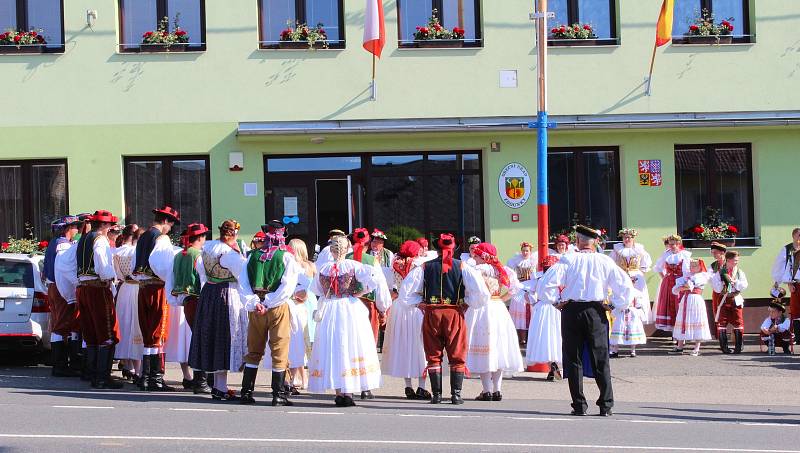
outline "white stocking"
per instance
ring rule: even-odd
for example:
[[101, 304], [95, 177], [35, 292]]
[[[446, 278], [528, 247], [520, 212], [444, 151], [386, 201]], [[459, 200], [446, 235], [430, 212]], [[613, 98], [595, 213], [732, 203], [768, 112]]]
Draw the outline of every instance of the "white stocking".
[[481, 373], [479, 374], [481, 381], [484, 393], [491, 393], [492, 389], [492, 375], [491, 371], [486, 373]]
[[412, 379], [410, 378], [404, 378], [405, 386], [406, 387], [412, 387]]
[[423, 389], [427, 389], [427, 385], [426, 381], [427, 381], [426, 377], [420, 376], [418, 379], [418, 387]]
[[500, 392], [502, 384], [503, 372], [502, 370], [499, 370], [492, 373], [492, 380], [494, 392]]
[[219, 371], [214, 373], [214, 388], [224, 393], [228, 391], [227, 384], [227, 371]]

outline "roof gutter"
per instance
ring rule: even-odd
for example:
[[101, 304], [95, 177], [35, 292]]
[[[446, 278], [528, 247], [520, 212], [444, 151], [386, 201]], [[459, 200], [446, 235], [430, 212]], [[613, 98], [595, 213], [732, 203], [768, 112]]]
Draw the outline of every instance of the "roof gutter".
[[[240, 122], [236, 134], [241, 136], [335, 134], [428, 133], [435, 132], [455, 133], [472, 132], [535, 132], [528, 128], [529, 123], [535, 122], [535, 117], [489, 117], [483, 118], [384, 119], [372, 120], [310, 121], [284, 122]], [[800, 111], [777, 111], [772, 112], [691, 113], [673, 114], [588, 115], [557, 115], [549, 117], [557, 123], [557, 129], [590, 131], [597, 130], [699, 128], [764, 127], [779, 127], [800, 126]]]

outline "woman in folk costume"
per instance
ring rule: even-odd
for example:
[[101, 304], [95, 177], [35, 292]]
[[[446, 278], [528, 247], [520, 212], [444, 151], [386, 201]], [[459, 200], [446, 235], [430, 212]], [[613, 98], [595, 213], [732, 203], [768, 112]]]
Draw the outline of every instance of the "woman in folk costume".
[[571, 239], [566, 235], [562, 234], [557, 236], [554, 244], [555, 250], [553, 254], [558, 257], [559, 257], [567, 253], [573, 252], [575, 249], [574, 245], [571, 244]]
[[[422, 329], [423, 313], [414, 305], [408, 305], [404, 298], [398, 297], [394, 302], [388, 316], [381, 364], [382, 374], [405, 379], [405, 394], [408, 399], [431, 400], [431, 394], [426, 388], [426, 378], [424, 374], [427, 362], [422, 341]], [[399, 289], [403, 280], [411, 270], [423, 263], [425, 259], [424, 252], [417, 241], [405, 241], [400, 247], [399, 253], [395, 256], [393, 264], [393, 281], [394, 287]], [[418, 378], [418, 385], [416, 393], [412, 386], [412, 378]]]
[[462, 252], [459, 258], [462, 262], [474, 267], [476, 264], [474, 257], [474, 252], [476, 247], [482, 242], [481, 239], [476, 236], [471, 236], [467, 241], [468, 247], [468, 251]]
[[560, 259], [554, 255], [547, 255], [540, 266], [541, 271], [523, 285], [528, 287], [526, 298], [527, 302], [533, 306], [528, 333], [528, 338], [525, 358], [528, 365], [543, 363], [549, 364], [550, 370], [546, 379], [550, 381], [563, 378], [559, 367], [562, 360], [561, 313], [554, 305], [560, 303], [560, 299], [551, 300], [544, 298], [539, 298], [539, 293], [536, 288], [538, 281], [546, 271]]
[[618, 357], [619, 345], [626, 345], [631, 346], [631, 357], [636, 357], [635, 348], [637, 344], [646, 344], [646, 336], [644, 328], [650, 316], [650, 301], [644, 274], [649, 271], [652, 264], [651, 258], [642, 245], [635, 242], [638, 232], [634, 229], [626, 228], [619, 231], [619, 235], [624, 241], [620, 244], [615, 244], [610, 256], [617, 264], [631, 279], [634, 286], [639, 292], [632, 306], [627, 307], [624, 311], [618, 309], [613, 311], [613, 322], [610, 339], [611, 345], [610, 354], [612, 358]]
[[689, 273], [689, 266], [691, 259], [691, 253], [683, 248], [681, 236], [671, 235], [666, 238], [668, 248], [655, 263], [654, 270], [663, 277], [659, 287], [656, 306], [655, 328], [665, 331], [671, 332], [674, 326], [678, 307], [679, 296], [672, 292], [677, 279]]
[[245, 302], [258, 303], [257, 296], [251, 294], [246, 268], [246, 260], [238, 248], [236, 239], [236, 221], [228, 219], [219, 227], [220, 235], [219, 240], [207, 241], [203, 247], [201, 255], [207, 280], [201, 291], [193, 332], [189, 356], [189, 364], [193, 369], [215, 374], [212, 398], [219, 401], [230, 401], [238, 398], [227, 386], [227, 371], [238, 371], [242, 367], [244, 355], [248, 352], [247, 341], [247, 332], [248, 314], [244, 307]]
[[671, 352], [682, 353], [685, 342], [694, 340], [695, 346], [690, 355], [699, 356], [701, 342], [712, 339], [709, 326], [705, 300], [702, 295], [704, 287], [709, 281], [711, 276], [707, 271], [704, 261], [700, 260], [690, 260], [689, 272], [676, 279], [676, 282], [671, 292], [679, 297], [679, 307], [672, 337], [678, 340], [675, 349]]
[[308, 385], [308, 378], [305, 367], [311, 348], [312, 329], [313, 317], [313, 311], [317, 309], [317, 300], [310, 288], [316, 273], [316, 267], [308, 258], [308, 253], [306, 243], [299, 239], [291, 239], [288, 244], [296, 260], [303, 269], [304, 273], [298, 276], [297, 290], [294, 295], [292, 302], [296, 305], [292, 311], [292, 322], [295, 328], [291, 334], [289, 350], [289, 359], [290, 367], [289, 371], [290, 389], [292, 395], [300, 395], [299, 389], [306, 389]]
[[322, 393], [329, 389], [336, 390], [335, 405], [341, 407], [355, 406], [353, 392], [367, 392], [380, 386], [381, 378], [380, 365], [369, 319], [369, 311], [360, 299], [364, 294], [374, 291], [380, 295], [375, 297], [390, 297], [382, 272], [378, 268], [345, 258], [350, 242], [344, 237], [338, 236], [331, 239], [330, 249], [332, 260], [323, 264], [312, 284], [312, 290], [319, 296], [318, 309], [314, 316], [318, 321], [314, 346], [309, 364], [309, 392]]
[[121, 283], [117, 291], [116, 304], [120, 340], [115, 351], [115, 356], [123, 366], [122, 375], [134, 383], [139, 382], [141, 372], [143, 351], [143, 341], [138, 316], [138, 283], [132, 281], [132, 275], [135, 264], [136, 241], [142, 232], [136, 224], [126, 225], [118, 240], [119, 244], [114, 252], [113, 261], [116, 277]]
[[[538, 258], [538, 254], [533, 252], [533, 244], [526, 242], [520, 243], [520, 252], [515, 255], [507, 262], [507, 266], [515, 271], [518, 280], [524, 287], [529, 280], [534, 276], [537, 265]], [[526, 291], [517, 291], [511, 300], [509, 307], [509, 312], [516, 328], [520, 345], [525, 345], [528, 337], [527, 332], [531, 317], [531, 305], [526, 301]]]
[[468, 345], [466, 363], [467, 369], [480, 374], [483, 390], [475, 399], [481, 401], [502, 401], [501, 385], [504, 372], [519, 372], [523, 370], [523, 362], [513, 321], [504, 303], [522, 289], [513, 270], [505, 266], [498, 260], [496, 247], [488, 243], [480, 243], [473, 252], [476, 263], [476, 268], [482, 275], [491, 295], [490, 297], [476, 300], [468, 300], [469, 306], [465, 314], [465, 322], [467, 329]]
[[210, 393], [211, 389], [207, 385], [205, 373], [201, 371], [192, 372], [188, 364], [188, 357], [191, 344], [192, 330], [202, 286], [205, 284], [206, 278], [201, 255], [208, 229], [204, 224], [192, 223], [181, 234], [181, 242], [184, 249], [175, 255], [173, 262], [173, 276], [167, 289], [169, 308], [169, 335], [164, 347], [166, 361], [179, 363], [184, 376], [182, 386], [188, 390], [193, 390], [195, 394]]

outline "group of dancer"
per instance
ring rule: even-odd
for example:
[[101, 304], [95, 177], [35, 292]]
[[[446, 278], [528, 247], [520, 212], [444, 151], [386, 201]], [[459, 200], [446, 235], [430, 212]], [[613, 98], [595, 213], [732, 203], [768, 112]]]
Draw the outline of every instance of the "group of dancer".
[[[271, 371], [272, 405], [293, 405], [289, 397], [304, 389], [316, 394], [334, 390], [336, 406], [355, 406], [354, 394], [369, 400], [384, 375], [404, 378], [406, 398], [442, 402], [443, 356], [447, 353], [452, 404], [462, 404], [461, 388], [466, 373], [478, 374], [483, 386], [478, 401], [501, 401], [503, 377], [535, 364], [549, 366], [548, 380], [561, 379], [561, 362], [570, 376], [574, 408], [585, 410], [581, 389], [571, 381], [585, 371], [573, 356], [587, 356], [599, 383], [607, 366], [596, 332], [578, 334], [562, 331], [587, 314], [570, 307], [571, 323], [562, 318], [571, 302], [601, 303], [606, 324], [605, 355], [614, 358], [625, 344], [635, 357], [635, 346], [647, 342], [643, 326], [651, 322], [677, 339], [674, 352], [682, 352], [685, 342], [695, 342], [691, 355], [698, 355], [701, 341], [712, 339], [701, 290], [710, 282], [714, 288], [714, 317], [722, 352], [742, 352], [742, 294], [748, 284], [737, 254], [716, 243], [711, 246], [715, 259], [709, 272], [702, 260], [694, 260], [675, 234], [664, 239], [666, 249], [654, 265], [633, 229], [623, 229], [610, 257], [614, 270], [581, 262], [582, 252], [598, 252], [600, 232], [582, 226], [586, 244], [575, 244], [566, 236], [557, 237], [554, 250], [540, 260], [531, 243], [521, 243], [520, 252], [503, 265], [495, 246], [472, 236], [460, 260], [455, 258], [456, 238], [446, 233], [435, 238], [433, 251], [424, 237], [403, 242], [395, 254], [384, 247], [387, 236], [379, 230], [330, 231], [328, 244], [312, 263], [303, 240], [286, 241], [285, 226], [276, 220], [264, 225], [248, 247], [239, 237], [240, 224], [229, 218], [218, 227], [217, 239], [207, 240], [210, 230], [203, 224], [189, 224], [181, 233], [181, 248], [173, 245], [168, 234], [181, 222], [179, 212], [168, 206], [153, 210], [151, 227], [117, 226], [118, 219], [108, 211], [61, 218], [52, 224], [56, 239], [50, 242], [43, 264], [52, 311], [53, 375], [80, 375], [97, 388], [121, 388], [123, 384], [111, 377], [112, 362], [118, 360], [124, 376], [144, 391], [173, 391], [164, 380], [165, 361], [180, 363], [184, 377], [182, 386], [197, 393], [210, 393], [213, 400], [255, 404], [255, 382], [260, 365]], [[567, 264], [577, 266], [577, 275], [601, 272], [598, 288], [569, 288], [570, 275], [562, 275]], [[645, 274], [652, 268], [663, 277], [653, 307], [648, 296]], [[791, 249], [787, 246], [785, 267], [796, 277], [800, 234]], [[244, 371], [239, 394], [226, 385], [230, 371]], [[726, 327], [733, 325], [734, 349], [729, 350]], [[377, 350], [380, 329], [385, 329], [380, 362]], [[590, 291], [591, 298], [568, 297], [580, 291]], [[789, 282], [795, 301], [797, 279]], [[611, 395], [600, 407], [610, 410]]]

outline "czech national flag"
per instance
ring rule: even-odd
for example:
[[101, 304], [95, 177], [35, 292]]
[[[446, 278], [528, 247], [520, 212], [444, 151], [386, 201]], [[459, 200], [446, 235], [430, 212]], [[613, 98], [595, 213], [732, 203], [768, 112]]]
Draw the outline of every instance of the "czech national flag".
[[384, 17], [383, 0], [366, 0], [365, 25], [363, 41], [363, 46], [367, 51], [380, 58], [385, 42], [385, 24]]

